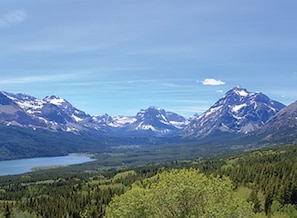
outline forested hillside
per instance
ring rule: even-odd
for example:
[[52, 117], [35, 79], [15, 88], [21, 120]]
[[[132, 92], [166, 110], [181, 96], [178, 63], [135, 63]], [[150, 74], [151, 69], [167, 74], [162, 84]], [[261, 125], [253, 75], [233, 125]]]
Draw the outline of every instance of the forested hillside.
[[[240, 215], [235, 217], [297, 217], [296, 207], [297, 203], [297, 145], [292, 145], [271, 149], [261, 150], [230, 156], [199, 160], [172, 161], [166, 164], [157, 164], [137, 167], [130, 169], [122, 167], [120, 171], [111, 170], [98, 172], [93, 170], [98, 167], [95, 162], [84, 165], [41, 171], [15, 176], [6, 176], [0, 177], [0, 199], [1, 217], [109, 217], [114, 217], [118, 214], [136, 214], [140, 211], [151, 217], [166, 217], [169, 213], [172, 218], [186, 215], [213, 214], [213, 217], [217, 217], [231, 210]], [[147, 204], [141, 204], [142, 200]]]
[[[234, 183], [238, 187], [244, 186], [250, 188], [252, 191], [248, 199], [254, 203], [254, 211], [259, 212], [264, 211], [267, 215], [272, 213], [283, 212], [285, 211], [289, 214], [288, 217], [297, 217], [296, 209], [297, 201], [297, 146], [289, 146], [287, 147], [282, 147], [275, 149], [271, 149], [252, 152], [248, 154], [244, 154], [223, 160], [208, 161], [204, 166], [206, 172], [212, 172], [219, 175], [227, 175]], [[261, 200], [262, 197], [262, 205]]]

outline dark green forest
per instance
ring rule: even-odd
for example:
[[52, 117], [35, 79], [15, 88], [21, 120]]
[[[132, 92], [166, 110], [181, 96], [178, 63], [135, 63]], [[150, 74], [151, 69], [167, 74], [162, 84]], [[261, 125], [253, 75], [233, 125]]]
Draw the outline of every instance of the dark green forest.
[[[209, 179], [216, 178], [210, 181], [219, 181], [225, 191], [230, 189], [229, 194], [245, 200], [242, 205], [251, 205], [252, 217], [297, 217], [297, 145], [292, 145], [270, 148], [229, 155], [219, 156], [211, 158], [182, 160], [155, 164], [148, 164], [130, 167], [122, 166], [118, 168], [100, 168], [101, 162], [91, 162], [86, 164], [39, 171], [18, 175], [0, 177], [0, 205], [1, 217], [104, 217], [113, 217], [111, 212], [112, 206], [130, 193], [138, 194], [149, 189], [149, 193], [159, 193], [160, 184], [162, 184], [162, 175], [173, 170], [189, 170], [193, 175], [193, 170], [203, 178]], [[177, 184], [182, 184], [181, 193], [185, 193], [187, 189], [182, 187], [195, 186], [196, 178], [192, 184], [190, 179], [186, 179], [186, 175]], [[189, 206], [186, 212], [192, 213], [194, 206]], [[214, 203], [206, 207], [211, 209], [213, 204], [217, 205], [218, 200], [214, 199]], [[140, 201], [141, 197], [137, 197], [134, 201]], [[181, 217], [177, 215], [168, 216], [163, 217]], [[130, 205], [138, 203], [131, 200]], [[250, 217], [246, 211], [246, 217]], [[164, 211], [164, 207], [159, 210]], [[194, 193], [195, 189], [190, 193]]]

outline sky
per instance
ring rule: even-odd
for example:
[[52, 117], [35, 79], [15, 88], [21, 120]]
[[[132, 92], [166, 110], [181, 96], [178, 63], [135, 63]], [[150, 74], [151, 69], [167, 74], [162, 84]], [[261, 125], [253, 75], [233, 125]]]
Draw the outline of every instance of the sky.
[[253, 92], [262, 92], [271, 98], [287, 105], [297, 101], [297, 1], [293, 0], [186, 0], [53, 0], [49, 1], [31, 0], [0, 0], [0, 90], [13, 93], [24, 93], [40, 98], [53, 95], [60, 96], [68, 101], [75, 107], [93, 115], [109, 114], [113, 116], [120, 115], [132, 116], [142, 109], [154, 106], [188, 117], [203, 113], [229, 90], [237, 85]]

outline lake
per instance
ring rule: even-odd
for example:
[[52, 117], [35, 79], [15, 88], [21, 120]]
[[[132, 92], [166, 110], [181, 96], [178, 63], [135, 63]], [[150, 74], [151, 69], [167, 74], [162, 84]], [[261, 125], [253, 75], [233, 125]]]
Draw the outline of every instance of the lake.
[[89, 157], [80, 155], [67, 155], [69, 156], [48, 157], [35, 158], [21, 159], [16, 160], [0, 161], [0, 176], [7, 175], [13, 175], [25, 173], [32, 171], [32, 168], [38, 167], [55, 166], [64, 166], [83, 163], [95, 160]]

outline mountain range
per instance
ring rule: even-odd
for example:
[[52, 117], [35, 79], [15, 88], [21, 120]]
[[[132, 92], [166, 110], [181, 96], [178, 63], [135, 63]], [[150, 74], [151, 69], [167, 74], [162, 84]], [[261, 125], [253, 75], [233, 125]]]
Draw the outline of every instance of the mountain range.
[[[18, 129], [24, 131], [35, 132], [57, 136], [62, 133], [63, 138], [85, 138], [84, 142], [88, 142], [88, 136], [92, 142], [96, 142], [100, 141], [100, 144], [105, 145], [109, 143], [114, 144], [127, 143], [125, 144], [162, 142], [184, 140], [192, 140], [197, 141], [224, 134], [230, 134], [250, 137], [250, 139], [259, 137], [263, 140], [273, 141], [280, 131], [285, 138], [289, 132], [293, 141], [296, 139], [297, 119], [297, 102], [287, 106], [270, 98], [261, 92], [251, 92], [241, 87], [235, 87], [230, 90], [212, 106], [202, 114], [192, 117], [186, 118], [173, 112], [169, 112], [153, 106], [139, 111], [135, 116], [111, 116], [107, 114], [96, 116], [87, 114], [83, 111], [76, 108], [69, 102], [61, 97], [53, 96], [48, 96], [43, 99], [39, 99], [26, 94], [17, 94], [9, 93], [4, 91], [0, 92], [0, 123], [3, 129], [7, 132], [9, 126], [12, 132]], [[0, 143], [0, 156], [3, 148], [9, 141], [3, 139]], [[42, 139], [38, 140], [42, 143]]]

